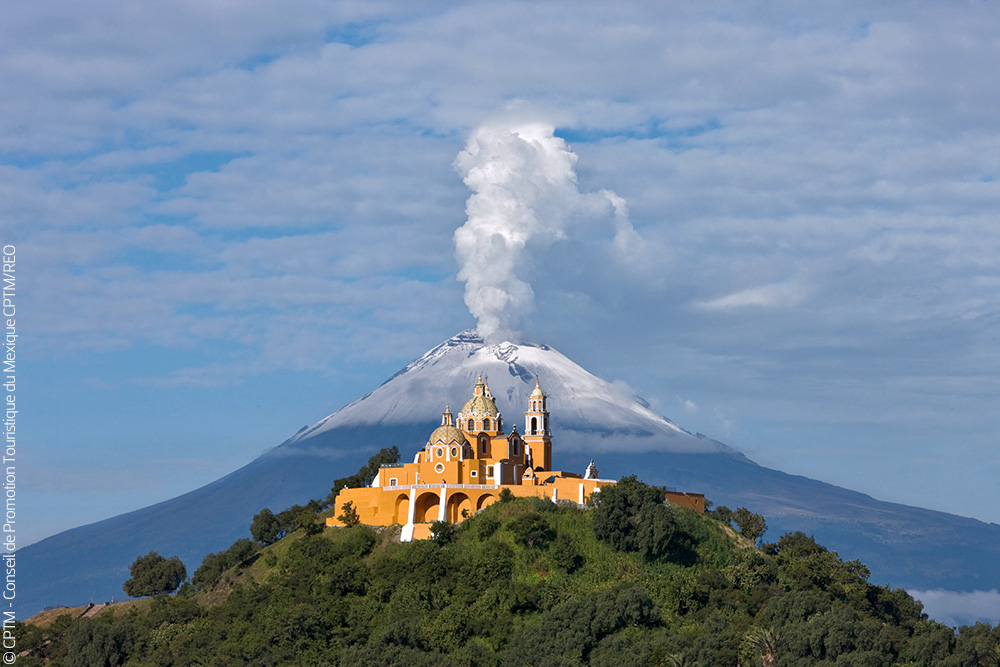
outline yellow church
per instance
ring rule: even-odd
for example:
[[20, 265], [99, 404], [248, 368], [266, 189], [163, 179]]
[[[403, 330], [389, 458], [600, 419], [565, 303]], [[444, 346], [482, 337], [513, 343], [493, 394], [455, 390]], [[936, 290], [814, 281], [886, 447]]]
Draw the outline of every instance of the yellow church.
[[[552, 443], [547, 399], [537, 382], [528, 399], [523, 434], [518, 432], [516, 423], [506, 432], [503, 418], [486, 383], [480, 375], [469, 400], [455, 418], [446, 406], [440, 425], [410, 463], [383, 466], [369, 487], [342, 489], [335, 500], [335, 509], [351, 501], [362, 523], [370, 525], [402, 525], [402, 541], [429, 538], [431, 522], [438, 521], [458, 523], [496, 501], [503, 490], [508, 489], [514, 496], [550, 498], [554, 501], [565, 500], [583, 504], [589, 496], [615, 481], [596, 478], [598, 472], [592, 461], [584, 474], [551, 470]], [[327, 518], [327, 526], [343, 526], [337, 518]]]

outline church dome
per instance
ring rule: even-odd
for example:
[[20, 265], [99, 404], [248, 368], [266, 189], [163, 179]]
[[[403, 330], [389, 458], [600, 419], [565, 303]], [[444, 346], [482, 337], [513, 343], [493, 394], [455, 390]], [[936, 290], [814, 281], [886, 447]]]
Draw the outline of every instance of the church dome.
[[430, 445], [443, 445], [447, 446], [454, 445], [463, 445], [468, 443], [467, 439], [460, 429], [452, 425], [443, 425], [434, 430], [431, 435], [429, 441]]
[[472, 419], [481, 420], [485, 418], [496, 420], [501, 416], [487, 385], [483, 382], [481, 375], [480, 375], [474, 389], [474, 395], [463, 407], [459, 415], [460, 420]]
[[481, 395], [472, 397], [464, 406], [460, 414], [461, 418], [466, 418], [482, 419], [486, 417], [494, 419], [498, 418], [500, 414], [491, 396]]

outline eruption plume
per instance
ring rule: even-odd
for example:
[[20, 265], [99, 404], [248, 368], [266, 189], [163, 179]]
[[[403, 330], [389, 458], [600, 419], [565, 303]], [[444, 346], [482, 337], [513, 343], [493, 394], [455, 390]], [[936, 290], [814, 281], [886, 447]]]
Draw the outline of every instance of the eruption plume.
[[616, 209], [624, 207], [624, 201], [609, 191], [585, 195], [578, 190], [575, 166], [578, 158], [561, 138], [555, 136], [553, 126], [543, 123], [484, 125], [476, 130], [453, 163], [472, 193], [466, 205], [467, 222], [455, 232], [456, 253], [460, 266], [458, 278], [466, 283], [465, 303], [478, 322], [478, 332], [489, 342], [514, 335], [519, 321], [532, 310], [534, 294], [530, 285], [518, 276], [526, 251], [533, 247], [542, 247], [564, 237], [567, 226], [583, 213], [597, 209], [608, 211], [613, 202]]

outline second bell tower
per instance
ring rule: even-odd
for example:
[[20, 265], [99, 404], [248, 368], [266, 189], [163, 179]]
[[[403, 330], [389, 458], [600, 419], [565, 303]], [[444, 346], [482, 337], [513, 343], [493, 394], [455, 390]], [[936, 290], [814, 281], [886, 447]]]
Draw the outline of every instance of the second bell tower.
[[525, 415], [525, 430], [523, 439], [531, 454], [531, 464], [536, 471], [543, 470], [551, 470], [551, 432], [549, 428], [549, 415], [546, 404], [546, 397], [540, 388], [538, 381], [536, 379], [536, 386], [530, 395], [528, 401], [528, 409]]

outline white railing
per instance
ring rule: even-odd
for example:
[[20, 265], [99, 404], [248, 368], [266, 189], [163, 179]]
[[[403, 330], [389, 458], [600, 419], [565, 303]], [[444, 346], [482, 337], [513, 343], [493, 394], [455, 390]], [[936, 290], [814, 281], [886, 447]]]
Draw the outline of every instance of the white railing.
[[483, 484], [412, 484], [410, 485], [401, 485], [381, 487], [385, 490], [390, 491], [397, 491], [415, 489], [419, 490], [430, 489], [469, 489], [474, 490], [478, 489], [491, 490], [495, 490], [499, 489], [499, 485]]

